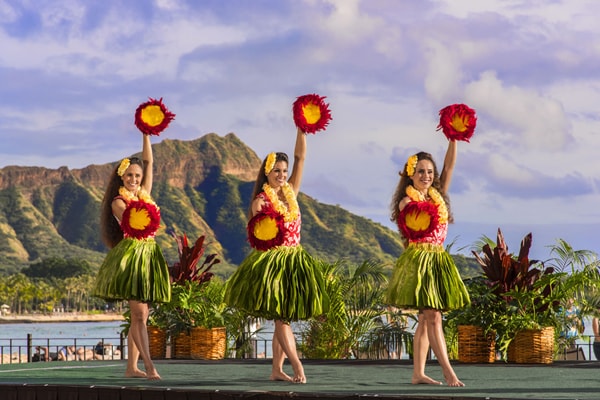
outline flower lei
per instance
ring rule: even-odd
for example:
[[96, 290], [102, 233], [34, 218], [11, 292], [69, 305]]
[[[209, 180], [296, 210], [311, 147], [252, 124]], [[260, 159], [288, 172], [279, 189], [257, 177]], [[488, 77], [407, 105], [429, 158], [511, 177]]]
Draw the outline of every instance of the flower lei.
[[[448, 210], [445, 202], [442, 196], [434, 187], [430, 186], [427, 193], [437, 207], [438, 211], [439, 221], [441, 223], [448, 223]], [[414, 201], [426, 201], [425, 196], [411, 185], [406, 187], [406, 193], [409, 198]]]
[[143, 188], [139, 188], [136, 196], [124, 187], [122, 185], [119, 190], [119, 195], [125, 199], [126, 203], [130, 203], [131, 201], [135, 201], [137, 196], [137, 200], [145, 202], [149, 204], [152, 204], [158, 207], [152, 198], [149, 193], [146, 192]]
[[418, 161], [418, 157], [415, 153], [415, 155], [410, 156], [407, 161], [407, 165], [406, 168], [408, 177], [412, 177], [414, 175]]
[[265, 162], [265, 168], [264, 170], [266, 175], [267, 175], [273, 170], [276, 160], [276, 153], [272, 152], [270, 153], [269, 153]]
[[117, 172], [118, 176], [122, 177], [127, 169], [130, 165], [130, 159], [128, 158], [124, 158], [121, 162], [117, 170]]
[[286, 222], [291, 222], [297, 219], [299, 215], [299, 206], [294, 191], [287, 181], [282, 187], [282, 189], [287, 205], [282, 201], [279, 198], [274, 188], [273, 188], [267, 183], [264, 184], [262, 188], [265, 194], [275, 209], [279, 214], [283, 215]]

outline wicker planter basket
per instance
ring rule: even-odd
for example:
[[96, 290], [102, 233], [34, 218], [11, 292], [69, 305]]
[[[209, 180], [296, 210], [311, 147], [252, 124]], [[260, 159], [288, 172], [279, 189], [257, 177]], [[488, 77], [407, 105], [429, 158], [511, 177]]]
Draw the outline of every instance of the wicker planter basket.
[[512, 361], [516, 363], [527, 363], [548, 364], [553, 363], [554, 345], [554, 327], [547, 327], [540, 329], [524, 330], [517, 333], [509, 346], [508, 353], [508, 361]]
[[215, 360], [223, 359], [225, 355], [226, 345], [226, 327], [221, 327], [209, 329], [201, 327], [196, 327], [191, 330], [190, 353], [192, 359]]
[[166, 347], [167, 337], [166, 330], [155, 326], [147, 326], [149, 346], [150, 355], [152, 359], [166, 359]]
[[471, 363], [492, 363], [496, 360], [495, 345], [495, 334], [490, 332], [486, 338], [482, 327], [471, 325], [458, 325], [458, 359], [460, 362]]
[[191, 335], [186, 332], [182, 332], [172, 337], [172, 358], [177, 359], [191, 359]]

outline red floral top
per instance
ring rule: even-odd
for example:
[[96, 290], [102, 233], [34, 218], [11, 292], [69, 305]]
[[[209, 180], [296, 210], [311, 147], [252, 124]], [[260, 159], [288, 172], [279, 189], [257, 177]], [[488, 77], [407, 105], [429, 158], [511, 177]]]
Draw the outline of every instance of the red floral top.
[[409, 243], [426, 243], [439, 245], [443, 245], [447, 235], [448, 229], [448, 223], [441, 223], [437, 225], [437, 226], [430, 235], [427, 236], [418, 240], [410, 240]]

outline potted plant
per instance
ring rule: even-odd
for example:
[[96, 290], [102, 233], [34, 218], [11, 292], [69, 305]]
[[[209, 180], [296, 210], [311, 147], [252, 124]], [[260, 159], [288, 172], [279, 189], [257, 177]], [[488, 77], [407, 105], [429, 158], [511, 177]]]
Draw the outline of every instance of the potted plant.
[[[191, 247], [186, 234], [178, 235], [172, 232], [178, 246], [179, 260], [169, 268], [171, 280], [172, 298], [170, 303], [159, 305], [152, 310], [152, 317], [164, 322], [171, 338], [172, 354], [173, 358], [191, 358], [191, 337], [192, 329], [201, 326], [209, 326], [222, 325], [222, 294], [219, 296], [215, 289], [224, 285], [219, 282], [212, 283], [214, 275], [211, 271], [212, 267], [220, 262], [216, 254], [205, 255], [205, 235], [200, 236]], [[204, 255], [203, 264], [198, 264]]]
[[500, 320], [499, 316], [506, 312], [506, 304], [499, 300], [485, 276], [481, 275], [464, 280], [472, 302], [466, 307], [448, 312], [446, 319], [446, 328], [455, 335], [451, 335], [458, 343], [458, 361], [468, 363], [493, 363], [496, 358], [496, 334], [502, 328], [498, 326]]
[[[565, 303], [567, 299], [575, 295], [577, 288], [589, 281], [589, 274], [585, 272], [573, 271], [569, 274], [563, 271], [556, 271], [553, 266], [545, 266], [544, 262], [528, 259], [532, 241], [532, 233], [527, 234], [521, 242], [519, 253], [516, 257], [510, 253], [500, 229], [498, 229], [497, 241], [494, 249], [489, 242], [483, 245], [480, 253], [473, 251], [475, 258], [482, 267], [485, 283], [491, 290], [491, 304], [496, 312], [489, 315], [494, 319], [482, 322], [496, 328], [496, 347], [506, 360], [520, 362], [551, 363], [553, 358], [556, 330], [561, 328], [560, 305]], [[476, 305], [480, 298], [474, 296]]]

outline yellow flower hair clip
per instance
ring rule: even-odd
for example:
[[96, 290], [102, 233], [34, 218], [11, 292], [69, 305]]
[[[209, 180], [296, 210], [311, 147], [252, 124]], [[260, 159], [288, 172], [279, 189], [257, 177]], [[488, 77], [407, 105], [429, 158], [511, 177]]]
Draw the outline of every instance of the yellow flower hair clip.
[[265, 174], [267, 175], [273, 170], [276, 160], [276, 153], [274, 152], [268, 154], [265, 164]]
[[406, 166], [407, 174], [410, 178], [411, 177], [415, 174], [416, 166], [418, 161], [418, 157], [415, 153], [415, 155], [410, 156], [407, 161], [407, 168]]
[[122, 177], [127, 169], [130, 165], [130, 159], [128, 158], [124, 158], [121, 162], [117, 170], [117, 174], [121, 177]]

